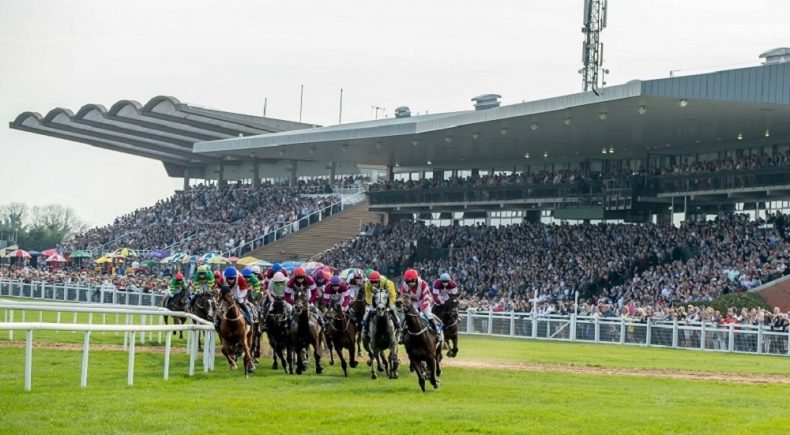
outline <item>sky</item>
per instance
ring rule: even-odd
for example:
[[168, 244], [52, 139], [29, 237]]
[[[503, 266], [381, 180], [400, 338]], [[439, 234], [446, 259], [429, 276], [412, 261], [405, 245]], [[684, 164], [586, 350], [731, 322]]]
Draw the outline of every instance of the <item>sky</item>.
[[[7, 128], [7, 124], [23, 111], [45, 113], [58, 106], [76, 111], [86, 103], [99, 103], [109, 107], [121, 98], [145, 102], [157, 95], [171, 95], [186, 103], [223, 110], [260, 115], [267, 97], [267, 116], [298, 121], [300, 85], [304, 85], [303, 121], [324, 125], [337, 124], [340, 88], [344, 88], [343, 122], [374, 119], [373, 105], [386, 108], [388, 117], [402, 104], [421, 114], [472, 109], [471, 97], [487, 93], [501, 93], [503, 105], [581, 91], [582, 0], [459, 1], [449, 0], [379, 2], [375, 1], [163, 0], [108, 1], [104, 0], [0, 0], [0, 121], [0, 171], [5, 182], [0, 185], [0, 204], [22, 201], [32, 206], [55, 203], [71, 206], [86, 223], [103, 226], [117, 217], [171, 195], [183, 182], [167, 177], [161, 162]], [[727, 0], [609, 0], [608, 28], [602, 32], [608, 84], [668, 76], [670, 69], [685, 74], [759, 64], [758, 55], [771, 48], [790, 46], [790, 0], [731, 1]]]

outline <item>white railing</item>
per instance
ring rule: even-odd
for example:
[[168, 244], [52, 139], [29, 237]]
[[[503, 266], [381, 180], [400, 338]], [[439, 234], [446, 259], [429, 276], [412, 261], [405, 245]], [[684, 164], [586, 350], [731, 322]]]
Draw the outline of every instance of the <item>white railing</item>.
[[[81, 387], [87, 387], [88, 365], [90, 346], [90, 333], [95, 332], [124, 332], [124, 350], [128, 350], [127, 384], [133, 386], [136, 333], [140, 332], [140, 343], [144, 345], [147, 332], [151, 338], [154, 332], [158, 332], [158, 340], [161, 344], [162, 332], [165, 332], [165, 349], [163, 375], [165, 380], [169, 379], [169, 373], [172, 331], [187, 331], [187, 352], [189, 356], [189, 376], [193, 376], [198, 352], [199, 332], [205, 331], [206, 340], [203, 356], [203, 366], [204, 372], [214, 369], [215, 359], [215, 343], [214, 326], [209, 322], [188, 313], [171, 311], [160, 308], [150, 309], [139, 307], [123, 307], [92, 304], [21, 302], [0, 299], [0, 308], [3, 312], [3, 320], [0, 324], [0, 330], [9, 330], [9, 340], [13, 340], [13, 332], [17, 330], [25, 331], [25, 349], [24, 390], [30, 392], [32, 383], [32, 355], [33, 331], [83, 331], [83, 350], [80, 383]], [[162, 324], [164, 316], [183, 318], [193, 320], [194, 324], [168, 325]], [[46, 323], [42, 321], [44, 312], [56, 312], [58, 321], [54, 323]], [[74, 316], [73, 323], [60, 323], [61, 312], [71, 312]], [[39, 312], [39, 322], [25, 322], [26, 313]], [[76, 323], [77, 313], [88, 313], [88, 323]], [[106, 324], [107, 314], [116, 314], [116, 324]], [[102, 315], [102, 323], [93, 323], [93, 315]], [[15, 312], [20, 312], [21, 322], [14, 322]], [[125, 315], [125, 323], [119, 323], [118, 315]], [[139, 316], [140, 324], [134, 324], [134, 316]], [[159, 318], [159, 324], [153, 324], [155, 318]]]
[[221, 252], [223, 256], [235, 255], [240, 257], [245, 253], [275, 242], [292, 233], [308, 227], [321, 221], [326, 218], [342, 212], [345, 208], [359, 203], [365, 199], [365, 191], [357, 191], [356, 193], [342, 197], [341, 200], [294, 221], [286, 223], [264, 235], [259, 237], [240, 246]]
[[0, 279], [0, 296], [26, 298], [49, 301], [114, 304], [130, 306], [155, 307], [161, 306], [165, 295], [157, 293], [147, 293], [136, 291], [122, 291], [113, 287], [91, 286], [77, 284], [34, 282], [27, 283], [20, 280], [14, 280]]
[[719, 325], [707, 322], [701, 323], [672, 322], [648, 320], [644, 322], [623, 318], [605, 318], [581, 316], [543, 316], [524, 313], [459, 312], [459, 333], [534, 339], [592, 343], [599, 343], [729, 352], [790, 356], [790, 332], [772, 331], [769, 327], [737, 324]]

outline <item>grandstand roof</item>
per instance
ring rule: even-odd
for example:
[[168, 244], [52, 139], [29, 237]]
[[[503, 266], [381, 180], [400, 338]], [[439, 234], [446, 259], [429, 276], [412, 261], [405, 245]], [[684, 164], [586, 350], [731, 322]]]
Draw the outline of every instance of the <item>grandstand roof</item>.
[[11, 128], [88, 144], [94, 146], [163, 161], [166, 166], [183, 165], [216, 161], [216, 157], [193, 153], [193, 144], [197, 142], [238, 137], [242, 135], [256, 135], [315, 127], [314, 125], [210, 109], [183, 103], [171, 96], [156, 96], [143, 105], [133, 100], [122, 100], [117, 102], [108, 110], [100, 104], [86, 104], [75, 113], [65, 108], [54, 108], [45, 116], [35, 112], [23, 112], [10, 123]]
[[615, 149], [615, 157], [640, 157], [648, 153], [706, 152], [748, 141], [790, 141], [790, 62], [695, 75], [643, 81], [635, 80], [622, 85], [606, 87], [599, 96], [590, 92], [569, 95], [478, 111], [474, 110], [370, 121], [261, 135], [199, 142], [195, 146], [195, 153], [211, 153], [249, 157], [328, 161], [345, 161], [363, 164], [424, 167], [429, 160], [436, 167], [470, 166], [469, 162], [524, 162], [525, 153], [530, 153], [533, 162], [547, 153], [549, 160], [576, 160], [601, 155], [601, 148]]

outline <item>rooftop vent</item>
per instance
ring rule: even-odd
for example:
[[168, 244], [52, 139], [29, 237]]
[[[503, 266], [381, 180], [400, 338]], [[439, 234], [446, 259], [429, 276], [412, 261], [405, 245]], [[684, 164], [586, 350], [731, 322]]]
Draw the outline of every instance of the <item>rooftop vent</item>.
[[398, 118], [402, 118], [409, 117], [412, 115], [408, 106], [400, 106], [395, 109], [395, 117]]
[[759, 55], [759, 58], [766, 60], [762, 63], [765, 65], [782, 63], [790, 62], [790, 48], [786, 47], [778, 48], [767, 51]]
[[484, 110], [499, 107], [500, 105], [499, 99], [501, 98], [501, 95], [495, 94], [485, 94], [472, 98], [472, 100], [474, 103], [475, 110]]

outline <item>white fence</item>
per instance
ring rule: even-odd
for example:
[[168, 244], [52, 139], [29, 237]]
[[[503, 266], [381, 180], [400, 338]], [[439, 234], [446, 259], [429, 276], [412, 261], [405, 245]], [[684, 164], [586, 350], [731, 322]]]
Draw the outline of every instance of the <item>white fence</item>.
[[[124, 332], [124, 348], [129, 354], [127, 381], [128, 385], [133, 385], [134, 371], [135, 341], [139, 332], [141, 344], [146, 342], [146, 332], [152, 342], [154, 332], [158, 333], [157, 341], [161, 343], [162, 333], [165, 332], [164, 379], [169, 379], [169, 372], [172, 331], [187, 331], [187, 352], [189, 356], [189, 377], [194, 374], [198, 351], [199, 333], [205, 331], [206, 340], [203, 356], [203, 371], [213, 370], [215, 362], [215, 339], [214, 328], [212, 324], [191, 314], [182, 312], [174, 312], [158, 307], [154, 308], [119, 306], [86, 303], [80, 304], [56, 302], [43, 303], [39, 302], [20, 302], [0, 299], [0, 308], [3, 312], [3, 320], [0, 324], [0, 330], [9, 330], [9, 340], [12, 340], [14, 331], [25, 331], [25, 372], [24, 391], [30, 391], [32, 382], [32, 355], [33, 331], [47, 330], [52, 331], [82, 331], [84, 335], [80, 385], [85, 388], [87, 384], [91, 332]], [[186, 318], [195, 324], [169, 325], [162, 324], [164, 316]], [[42, 322], [44, 312], [57, 312], [57, 320], [54, 324]], [[73, 313], [73, 323], [61, 323], [61, 315], [63, 313]], [[26, 322], [26, 315], [32, 312], [39, 314], [39, 322]], [[77, 313], [88, 313], [88, 323], [77, 323]], [[107, 324], [107, 315], [115, 315], [115, 324]], [[101, 323], [93, 323], [93, 315], [101, 315]], [[19, 313], [22, 322], [14, 322], [15, 313]], [[125, 321], [120, 321], [120, 316], [125, 316]], [[135, 323], [135, 315], [139, 320], [139, 324]]]
[[530, 313], [459, 312], [459, 333], [508, 337], [592, 343], [601, 343], [715, 351], [790, 356], [790, 332], [771, 331], [768, 326], [736, 325], [721, 326], [710, 323], [660, 322], [652, 321], [640, 322], [622, 318], [605, 318], [574, 316], [534, 316]]
[[147, 293], [132, 291], [122, 291], [112, 288], [60, 283], [56, 284], [51, 284], [43, 282], [33, 282], [27, 283], [20, 280], [14, 280], [0, 279], [0, 296], [27, 298], [50, 301], [115, 304], [120, 305], [150, 307], [161, 307], [165, 295], [157, 293]]

